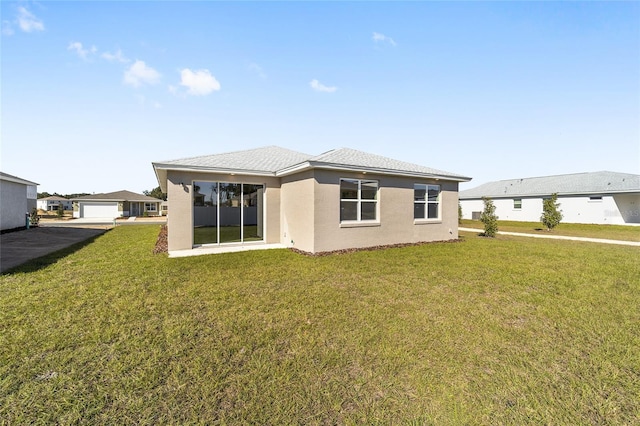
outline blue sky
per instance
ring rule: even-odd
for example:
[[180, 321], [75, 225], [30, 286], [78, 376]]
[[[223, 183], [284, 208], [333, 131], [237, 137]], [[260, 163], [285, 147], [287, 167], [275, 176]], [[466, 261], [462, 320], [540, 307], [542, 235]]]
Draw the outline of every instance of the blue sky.
[[129, 190], [140, 192], [158, 185], [150, 162], [276, 145], [315, 155], [338, 147], [348, 147], [474, 177], [462, 189], [499, 179], [606, 170], [640, 174], [640, 2], [103, 2], [1, 1], [1, 170], [40, 183], [39, 191], [66, 193]]

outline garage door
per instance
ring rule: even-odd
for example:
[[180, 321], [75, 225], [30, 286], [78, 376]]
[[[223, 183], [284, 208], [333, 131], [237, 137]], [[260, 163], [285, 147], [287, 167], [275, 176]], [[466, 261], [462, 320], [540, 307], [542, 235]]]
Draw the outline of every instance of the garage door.
[[114, 218], [119, 216], [117, 202], [113, 202], [109, 203], [81, 203], [80, 208], [80, 217], [87, 218]]

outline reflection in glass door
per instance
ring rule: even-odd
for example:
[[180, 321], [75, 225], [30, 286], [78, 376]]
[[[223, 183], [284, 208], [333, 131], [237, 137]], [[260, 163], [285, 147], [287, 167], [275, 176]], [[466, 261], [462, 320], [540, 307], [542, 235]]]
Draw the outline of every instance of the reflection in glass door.
[[193, 187], [194, 223], [194, 245], [218, 243], [218, 215], [217, 211], [218, 203], [218, 184], [215, 182], [194, 182]]
[[235, 242], [241, 242], [241, 206], [240, 201], [242, 193], [242, 185], [231, 183], [219, 183], [220, 193], [219, 215], [220, 219], [219, 225], [220, 243]]

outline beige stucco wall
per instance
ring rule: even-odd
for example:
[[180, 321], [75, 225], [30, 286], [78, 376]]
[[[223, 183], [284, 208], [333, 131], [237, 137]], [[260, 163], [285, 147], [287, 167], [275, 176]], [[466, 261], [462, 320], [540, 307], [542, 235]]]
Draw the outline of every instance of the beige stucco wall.
[[265, 208], [266, 212], [265, 233], [265, 242], [270, 243], [280, 242], [280, 186], [279, 178], [258, 176], [219, 174], [202, 172], [167, 171], [167, 200], [169, 204], [169, 211], [167, 216], [168, 238], [168, 247], [170, 251], [190, 249], [193, 247], [193, 207], [192, 194], [194, 181], [212, 181], [236, 183], [257, 184], [265, 185]]
[[283, 177], [281, 185], [281, 242], [287, 246], [292, 247], [309, 252], [314, 252], [314, 235], [318, 232], [314, 228], [314, 209], [315, 181], [313, 178], [313, 171], [308, 171], [291, 176]]
[[[168, 228], [168, 247], [170, 251], [191, 249], [193, 245], [193, 214], [192, 189], [193, 181], [214, 181], [259, 184], [265, 185], [265, 242], [282, 244], [312, 253], [352, 248], [360, 248], [391, 244], [449, 240], [457, 238], [458, 196], [458, 182], [367, 174], [315, 169], [283, 178], [222, 174], [169, 171], [167, 175], [167, 192], [170, 208], [167, 220]], [[340, 178], [373, 179], [379, 181], [379, 224], [364, 226], [350, 226], [340, 223], [340, 197], [339, 186]], [[414, 183], [428, 183], [441, 185], [441, 221], [414, 221], [413, 214]]]
[[[353, 248], [360, 248], [391, 244], [449, 240], [457, 238], [458, 183], [425, 179], [354, 173], [349, 173], [324, 170], [315, 170], [313, 179], [316, 202], [314, 208], [314, 238], [313, 249], [305, 251], [319, 252]], [[340, 199], [339, 186], [340, 178], [373, 179], [379, 182], [378, 223], [370, 226], [348, 226], [340, 224]], [[414, 221], [413, 214], [414, 205], [413, 200], [415, 183], [428, 183], [441, 185], [441, 221]]]

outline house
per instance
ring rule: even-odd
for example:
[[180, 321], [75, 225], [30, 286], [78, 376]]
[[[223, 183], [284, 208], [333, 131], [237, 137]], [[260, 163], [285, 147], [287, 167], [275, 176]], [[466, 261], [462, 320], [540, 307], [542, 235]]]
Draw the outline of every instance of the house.
[[458, 183], [471, 180], [464, 176], [346, 148], [334, 150], [315, 156], [305, 154], [274, 146], [256, 149], [152, 163], [162, 192], [167, 193], [170, 207], [168, 218], [168, 247], [171, 255], [178, 255], [177, 251], [199, 248], [242, 246], [246, 249], [258, 245], [271, 245], [294, 248], [311, 253], [386, 245], [457, 239]]
[[557, 193], [563, 216], [562, 222], [569, 223], [602, 224], [640, 224], [640, 175], [602, 171], [596, 172], [504, 180], [486, 183], [475, 188], [460, 192], [460, 202], [464, 219], [478, 219], [483, 209], [482, 197], [491, 198], [496, 208], [496, 214], [500, 220], [538, 222], [543, 210], [543, 199], [550, 197], [552, 193]]
[[58, 196], [49, 196], [37, 200], [37, 207], [39, 210], [50, 211], [56, 211], [61, 208], [64, 210], [72, 210], [72, 201], [66, 198]]
[[37, 191], [37, 183], [20, 178], [15, 176], [0, 172], [0, 231], [8, 230], [25, 227], [27, 215], [36, 207]]
[[73, 218], [111, 218], [137, 216], [159, 216], [161, 200], [156, 198], [136, 193], [129, 191], [123, 190], [118, 192], [96, 194], [73, 198]]

